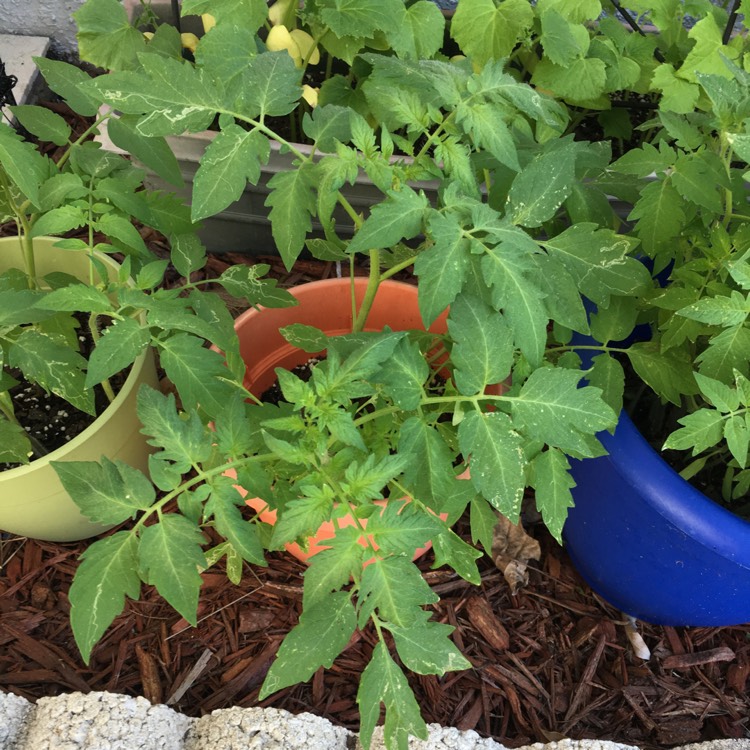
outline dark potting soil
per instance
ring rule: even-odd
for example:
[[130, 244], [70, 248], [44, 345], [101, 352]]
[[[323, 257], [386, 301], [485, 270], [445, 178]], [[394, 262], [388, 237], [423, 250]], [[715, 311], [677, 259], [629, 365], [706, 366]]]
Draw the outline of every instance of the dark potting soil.
[[[20, 382], [9, 391], [13, 404], [16, 418], [32, 439], [35, 451], [32, 460], [37, 459], [61, 447], [81, 433], [95, 421], [106, 409], [110, 402], [101, 386], [94, 386], [94, 399], [96, 414], [90, 415], [78, 409], [56, 394], [47, 392], [39, 385], [25, 380], [19, 370], [9, 367], [8, 373]], [[80, 352], [87, 360], [93, 348], [93, 342], [86, 326], [82, 324], [79, 330]], [[129, 367], [110, 379], [110, 384], [115, 393], [119, 392], [130, 371]], [[0, 472], [20, 466], [20, 463], [0, 463]]]

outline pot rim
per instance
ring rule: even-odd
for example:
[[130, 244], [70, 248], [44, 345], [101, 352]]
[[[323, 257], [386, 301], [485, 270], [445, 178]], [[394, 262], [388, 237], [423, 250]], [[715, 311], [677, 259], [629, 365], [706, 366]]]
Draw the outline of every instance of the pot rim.
[[[113, 413], [119, 409], [138, 382], [149, 352], [149, 345], [134, 361], [128, 376], [114, 399], [100, 415], [84, 430], [68, 442], [46, 455], [21, 466], [6, 470], [0, 472], [0, 482], [16, 480], [48, 464], [52, 461], [64, 460], [65, 456], [93, 438], [101, 428], [102, 423], [108, 421]], [[101, 261], [114, 268], [119, 268], [120, 264], [106, 254], [96, 253]], [[59, 241], [59, 237], [33, 237], [35, 242], [39, 240]], [[15, 236], [0, 238], [0, 244], [5, 240], [17, 240]]]
[[605, 457], [628, 485], [636, 487], [653, 510], [701, 544], [728, 558], [732, 558], [750, 569], [750, 521], [742, 518], [714, 501], [682, 477], [643, 436], [628, 415], [622, 411], [614, 434], [602, 433], [598, 437], [610, 455]]

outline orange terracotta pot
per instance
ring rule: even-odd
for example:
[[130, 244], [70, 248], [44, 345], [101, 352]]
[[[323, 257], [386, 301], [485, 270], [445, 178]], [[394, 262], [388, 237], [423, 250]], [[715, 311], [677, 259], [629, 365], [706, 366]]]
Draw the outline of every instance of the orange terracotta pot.
[[[278, 330], [296, 322], [317, 327], [328, 335], [341, 335], [351, 332], [353, 317], [350, 278], [341, 278], [308, 283], [290, 290], [300, 304], [294, 307], [262, 310], [250, 309], [236, 319], [235, 327], [240, 343], [240, 350], [247, 367], [244, 382], [246, 388], [259, 398], [276, 380], [275, 368], [280, 367], [290, 370], [306, 362], [312, 355], [289, 344]], [[369, 332], [381, 331], [387, 326], [394, 330], [407, 330], [424, 328], [418, 306], [416, 286], [388, 280], [381, 283], [365, 328]], [[303, 550], [297, 543], [285, 544], [286, 550], [305, 563], [316, 553], [327, 548], [326, 541], [334, 537], [337, 529], [355, 524], [350, 514], [331, 522], [325, 522]], [[266, 502], [259, 498], [247, 498], [246, 503], [259, 513], [260, 520], [272, 524], [276, 522], [276, 511], [268, 509]], [[358, 309], [364, 297], [368, 278], [359, 277], [354, 280], [354, 292]], [[427, 330], [436, 333], [447, 332], [447, 310]], [[427, 543], [415, 553], [415, 559], [430, 549], [431, 543]], [[366, 527], [366, 519], [360, 519], [360, 524]], [[245, 495], [245, 491], [238, 485], [237, 489]], [[363, 537], [361, 544], [368, 544]], [[460, 478], [468, 478], [468, 473]]]

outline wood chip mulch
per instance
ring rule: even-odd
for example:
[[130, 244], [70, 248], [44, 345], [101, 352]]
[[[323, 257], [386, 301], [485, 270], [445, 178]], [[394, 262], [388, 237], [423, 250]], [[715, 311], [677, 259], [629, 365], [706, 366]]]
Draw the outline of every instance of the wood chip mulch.
[[[721, 628], [675, 628], [638, 625], [652, 656], [647, 662], [634, 655], [623, 616], [596, 597], [572, 568], [568, 557], [539, 524], [529, 530], [542, 544], [542, 561], [530, 567], [530, 582], [513, 594], [490, 558], [481, 559], [482, 585], [475, 588], [447, 570], [431, 571], [432, 552], [419, 565], [441, 601], [434, 607], [435, 619], [455, 626], [454, 641], [474, 668], [442, 677], [408, 675], [426, 721], [473, 730], [510, 747], [571, 737], [603, 739], [654, 748], [720, 738], [750, 738], [750, 625]], [[146, 697], [192, 716], [235, 705], [283, 708], [294, 713], [309, 711], [355, 731], [358, 727], [357, 682], [376, 641], [371, 631], [358, 632], [330, 670], [319, 670], [308, 684], [287, 688], [259, 703], [257, 697], [261, 683], [285, 634], [296, 624], [301, 609], [303, 564], [283, 554], [268, 554], [268, 568], [246, 567], [241, 586], [233, 586], [218, 567], [205, 572], [198, 627], [192, 629], [149, 587], [144, 587], [139, 602], [130, 601], [95, 650], [89, 666], [82, 664], [70, 631], [68, 589], [86, 542], [65, 544], [11, 539], [0, 537], [0, 688], [32, 700], [65, 692], [103, 690]], [[335, 264], [301, 260], [289, 274], [277, 258], [267, 258], [273, 276], [286, 286], [336, 274]], [[254, 262], [245, 256], [210, 256], [206, 274], [215, 278], [232, 261]], [[154, 252], [167, 254], [158, 237], [143, 232]], [[468, 527], [459, 524], [458, 531], [469, 541]]]
[[[750, 625], [722, 628], [666, 628], [644, 625], [638, 627], [653, 655], [645, 662], [634, 655], [621, 614], [599, 600], [574, 572], [566, 555], [539, 524], [530, 530], [542, 545], [542, 563], [530, 569], [530, 583], [512, 596], [502, 574], [486, 556], [480, 563], [482, 585], [475, 588], [447, 570], [430, 571], [431, 552], [419, 564], [441, 601], [434, 608], [435, 618], [456, 627], [452, 638], [474, 668], [442, 677], [409, 675], [426, 721], [475, 730], [510, 747], [571, 737], [607, 739], [652, 748], [725, 737], [750, 737], [750, 697], [746, 691], [750, 667]], [[358, 727], [357, 682], [376, 641], [370, 629], [356, 635], [329, 671], [319, 670], [308, 684], [287, 688], [259, 703], [258, 690], [283, 637], [297, 621], [301, 609], [303, 564], [284, 554], [270, 553], [268, 568], [247, 567], [240, 587], [230, 584], [219, 568], [205, 573], [198, 627], [191, 628], [148, 586], [139, 601], [130, 601], [97, 648], [88, 667], [80, 661], [69, 627], [67, 593], [85, 542], [62, 544], [24, 540], [6, 540], [0, 543], [0, 689], [31, 699], [73, 691], [104, 690], [145, 697], [193, 716], [236, 705], [284, 708], [294, 713], [309, 711], [355, 731]], [[468, 528], [458, 527], [466, 539]]]

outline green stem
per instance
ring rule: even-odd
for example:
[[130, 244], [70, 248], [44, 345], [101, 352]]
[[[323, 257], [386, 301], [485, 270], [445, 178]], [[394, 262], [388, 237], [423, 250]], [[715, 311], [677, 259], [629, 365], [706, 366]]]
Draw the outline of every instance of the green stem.
[[144, 513], [138, 520], [132, 529], [134, 533], [144, 526], [153, 513], [161, 514], [163, 507], [172, 500], [192, 487], [208, 481], [211, 477], [220, 475], [230, 470], [235, 470], [254, 461], [266, 461], [279, 460], [273, 453], [246, 457], [237, 461], [231, 461], [204, 471], [195, 465], [197, 475], [187, 480], [173, 490], [168, 493], [149, 508]]
[[380, 280], [383, 281], [391, 277], [414, 264], [418, 256], [415, 255], [401, 262], [387, 270], [381, 273]]
[[[353, 325], [353, 332], [355, 333], [363, 331], [374, 301], [380, 282], [380, 250], [374, 249], [370, 251], [370, 269], [368, 283], [363, 300]], [[352, 295], [355, 291], [352, 287]]]
[[[91, 313], [89, 317], [88, 326], [95, 347], [99, 344], [100, 336], [97, 326], [98, 315], [95, 313]], [[105, 379], [100, 383], [110, 403], [115, 400], [115, 395], [109, 379]]]

